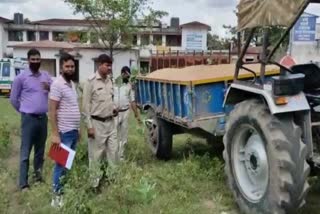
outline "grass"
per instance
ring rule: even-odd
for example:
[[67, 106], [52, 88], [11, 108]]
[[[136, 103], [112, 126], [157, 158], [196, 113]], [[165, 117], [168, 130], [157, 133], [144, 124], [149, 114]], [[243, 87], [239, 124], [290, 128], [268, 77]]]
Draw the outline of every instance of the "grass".
[[[19, 116], [10, 106], [7, 99], [0, 99], [0, 123], [6, 123], [7, 130], [11, 130], [10, 141], [8, 145], [7, 156], [0, 156], [0, 213], [14, 214], [19, 213], [73, 213], [87, 213], [152, 214], [181, 214], [196, 213], [203, 214], [238, 213], [234, 200], [225, 183], [226, 179], [223, 170], [223, 162], [220, 155], [215, 154], [211, 146], [205, 144], [203, 140], [186, 135], [174, 136], [174, 151], [172, 160], [166, 162], [155, 160], [144, 143], [142, 132], [138, 130], [136, 125], [131, 125], [129, 132], [129, 142], [126, 151], [126, 161], [119, 166], [115, 172], [108, 174], [109, 181], [105, 181], [100, 195], [92, 192], [89, 186], [88, 176], [86, 139], [83, 139], [77, 150], [76, 161], [68, 176], [65, 195], [65, 206], [61, 211], [50, 208], [51, 189], [52, 161], [46, 158], [44, 172], [46, 184], [33, 185], [29, 192], [21, 193], [17, 190], [18, 160], [20, 142], [19, 131]], [[317, 213], [320, 207], [318, 201], [319, 196], [318, 191], [319, 184], [314, 180], [315, 185], [308, 200], [308, 204], [302, 213]], [[130, 118], [130, 124], [135, 124], [134, 118]]]

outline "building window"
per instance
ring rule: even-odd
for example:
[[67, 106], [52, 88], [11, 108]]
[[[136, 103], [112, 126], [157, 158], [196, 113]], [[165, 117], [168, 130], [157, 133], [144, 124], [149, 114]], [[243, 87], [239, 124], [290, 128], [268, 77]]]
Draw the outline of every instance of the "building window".
[[8, 40], [11, 41], [23, 41], [23, 31], [9, 31], [8, 34], [8, 38], [9, 36]]
[[88, 33], [86, 32], [77, 31], [75, 32], [68, 32], [66, 36], [67, 37], [66, 40], [70, 42], [77, 42], [84, 43], [88, 42]]
[[2, 68], [2, 77], [10, 77], [10, 63], [3, 63]]
[[150, 64], [149, 61], [141, 61], [140, 64], [140, 70], [141, 74], [145, 74], [149, 73], [149, 68]]
[[49, 32], [45, 31], [41, 31], [39, 32], [40, 36], [40, 41], [47, 40], [49, 40]]
[[120, 37], [120, 43], [124, 45], [128, 46], [132, 45], [133, 41], [133, 37], [135, 36], [127, 33], [122, 33]]
[[173, 47], [180, 47], [181, 45], [181, 35], [167, 35], [166, 38], [166, 46]]
[[245, 62], [254, 62], [254, 58], [247, 58], [246, 57]]
[[93, 43], [98, 43], [99, 41], [99, 35], [95, 32], [91, 32], [90, 35], [90, 42]]
[[138, 41], [137, 36], [138, 35], [133, 35], [132, 40], [132, 45], [137, 45], [137, 39]]
[[141, 45], [149, 45], [150, 43], [150, 36], [148, 35], [141, 35]]
[[161, 46], [162, 44], [162, 35], [154, 35], [153, 38], [153, 45], [157, 46]]
[[253, 56], [245, 56], [245, 62], [254, 62], [255, 61], [255, 57]]
[[35, 31], [27, 31], [27, 41], [36, 41], [36, 35]]
[[65, 33], [63, 32], [53, 32], [53, 41], [65, 41]]

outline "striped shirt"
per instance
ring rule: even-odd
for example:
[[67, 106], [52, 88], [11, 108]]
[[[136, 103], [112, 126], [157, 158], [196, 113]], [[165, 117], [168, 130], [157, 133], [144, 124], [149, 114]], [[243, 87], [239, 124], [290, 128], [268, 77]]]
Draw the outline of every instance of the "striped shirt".
[[59, 77], [55, 79], [51, 86], [49, 98], [52, 100], [59, 102], [57, 113], [57, 119], [59, 132], [65, 133], [74, 130], [78, 130], [80, 127], [80, 121], [81, 117], [78, 103], [76, 90], [74, 85], [71, 81], [71, 84], [67, 83], [63, 77], [59, 75]]

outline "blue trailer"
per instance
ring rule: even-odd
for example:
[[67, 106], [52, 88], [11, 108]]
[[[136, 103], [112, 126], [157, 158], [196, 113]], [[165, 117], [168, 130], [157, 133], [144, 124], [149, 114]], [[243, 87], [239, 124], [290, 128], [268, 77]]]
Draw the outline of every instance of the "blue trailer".
[[[172, 138], [173, 134], [190, 133], [203, 137], [209, 141], [214, 141], [216, 137], [223, 136], [228, 113], [233, 109], [233, 105], [224, 105], [225, 96], [229, 86], [233, 79], [233, 73], [236, 65], [227, 64], [229, 65], [221, 65], [207, 66], [203, 65], [188, 67], [180, 69], [165, 69], [154, 72], [146, 76], [139, 76], [137, 79], [137, 101], [147, 113], [146, 125], [147, 129], [146, 134], [146, 140], [155, 156], [160, 159], [169, 159], [171, 154], [172, 146]], [[275, 75], [279, 75], [279, 68], [272, 66], [268, 68], [267, 76]], [[253, 75], [249, 72], [243, 70], [240, 75], [240, 79], [254, 79]], [[253, 64], [248, 67], [259, 74], [260, 66]]]
[[[181, 69], [167, 69], [158, 71], [145, 77], [138, 77], [138, 101], [148, 113], [146, 123], [147, 127], [146, 140], [155, 155], [162, 159], [169, 159], [172, 148], [172, 135], [183, 132], [190, 132], [206, 137], [223, 135], [225, 171], [229, 187], [242, 213], [259, 213], [263, 214], [278, 213], [296, 213], [306, 202], [306, 197], [309, 189], [308, 176], [318, 174], [320, 166], [320, 67], [313, 63], [296, 65], [289, 67], [284, 66], [274, 61], [276, 51], [294, 27], [300, 20], [304, 11], [310, 3], [320, 3], [320, 0], [300, 0], [294, 1], [272, 0], [265, 1], [257, 0], [240, 0], [238, 7], [238, 50], [242, 47], [236, 65], [198, 66]], [[259, 59], [260, 66], [243, 60], [252, 40], [263, 31], [263, 39], [262, 52]], [[271, 48], [269, 37], [272, 26], [280, 27], [284, 31], [278, 41]], [[241, 32], [246, 32], [246, 42], [242, 44]], [[277, 67], [268, 67], [269, 63]]]

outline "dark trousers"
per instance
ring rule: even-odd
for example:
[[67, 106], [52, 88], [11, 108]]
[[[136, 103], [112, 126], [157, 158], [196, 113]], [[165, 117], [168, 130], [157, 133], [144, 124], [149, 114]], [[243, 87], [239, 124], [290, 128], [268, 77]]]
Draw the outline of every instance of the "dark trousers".
[[47, 136], [47, 125], [48, 119], [46, 115], [44, 114], [40, 116], [37, 115], [25, 114], [23, 112], [22, 117], [21, 127], [22, 133], [21, 137], [22, 139], [20, 151], [20, 171], [19, 184], [20, 188], [24, 188], [24, 187], [28, 186], [29, 159], [32, 147], [34, 147], [34, 173], [37, 178], [41, 177], [41, 172], [44, 160], [45, 147]]

